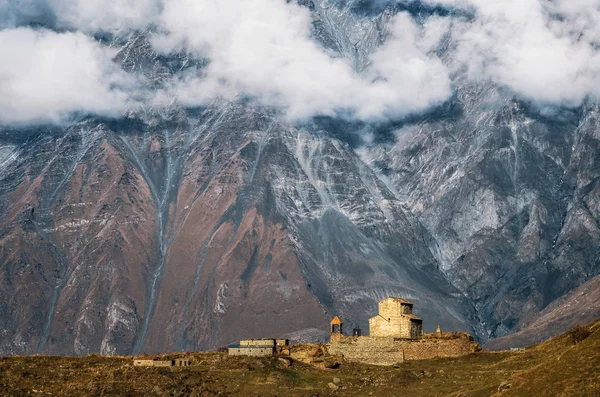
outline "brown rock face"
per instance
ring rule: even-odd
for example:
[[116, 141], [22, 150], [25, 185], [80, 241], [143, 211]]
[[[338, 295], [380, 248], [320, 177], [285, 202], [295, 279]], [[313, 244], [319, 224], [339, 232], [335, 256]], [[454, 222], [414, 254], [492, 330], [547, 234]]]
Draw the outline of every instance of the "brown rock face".
[[366, 325], [366, 311], [374, 311], [376, 301], [390, 293], [414, 298], [422, 304], [424, 316], [433, 316], [447, 328], [458, 329], [470, 311], [460, 305], [454, 289], [442, 277], [426, 244], [427, 234], [347, 145], [335, 140], [280, 125], [264, 112], [221, 104], [197, 114], [180, 111], [169, 118], [176, 121], [162, 128], [159, 120], [128, 124], [86, 121], [66, 130], [40, 134], [13, 150], [18, 154], [3, 166], [2, 210], [0, 243], [2, 353], [107, 354], [203, 349], [221, 346], [242, 337], [287, 336], [302, 340], [326, 336], [328, 320], [332, 313], [341, 314], [347, 324]]
[[[43, 143], [57, 145], [53, 151], [40, 150], [37, 163], [15, 164], [17, 174], [23, 172], [13, 194], [14, 200], [8, 203], [1, 225], [3, 232], [0, 247], [2, 266], [2, 328], [13, 332], [3, 335], [6, 352], [36, 352], [83, 354], [102, 350], [107, 353], [131, 349], [143, 311], [145, 276], [150, 270], [148, 266], [156, 256], [156, 217], [147, 183], [118, 151], [103, 128], [97, 126], [80, 135], [68, 130], [62, 140]], [[142, 310], [138, 313], [140, 302]]]

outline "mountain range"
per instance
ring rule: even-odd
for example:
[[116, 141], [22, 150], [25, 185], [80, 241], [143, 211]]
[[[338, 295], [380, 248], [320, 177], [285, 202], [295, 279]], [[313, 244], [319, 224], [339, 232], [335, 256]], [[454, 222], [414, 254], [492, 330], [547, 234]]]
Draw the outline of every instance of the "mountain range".
[[[349, 328], [367, 329], [367, 319], [376, 313], [376, 301], [389, 296], [401, 296], [415, 303], [415, 313], [424, 319], [424, 330], [466, 331], [493, 348], [519, 345], [519, 335], [529, 332], [527, 344], [544, 338], [535, 329], [551, 329], [552, 335], [600, 315], [600, 107], [592, 100], [577, 108], [556, 107], [545, 111], [493, 82], [473, 82], [458, 71], [451, 76], [455, 91], [448, 101], [423, 114], [383, 121], [363, 121], [341, 116], [320, 116], [292, 123], [276, 108], [260, 105], [250, 98], [218, 99], [203, 107], [174, 105], [132, 110], [116, 118], [79, 114], [64, 125], [8, 126], [0, 128], [0, 354], [119, 354], [212, 349], [244, 337], [281, 336], [300, 341], [323, 340], [327, 335], [329, 319], [338, 314]], [[322, 8], [318, 2], [299, 2], [313, 14], [313, 34], [325, 48], [353, 61], [359, 71], [368, 64], [369, 55], [386, 40], [385, 18], [402, 11], [418, 17], [444, 11], [436, 7], [396, 4], [380, 9], [359, 6]], [[152, 29], [98, 39], [117, 51], [114, 61], [127, 72], [138, 72], [157, 84], [184, 69], [207, 67], [184, 52], [167, 56], [154, 50], [149, 39]], [[437, 49], [443, 62], [452, 63], [451, 37]]]

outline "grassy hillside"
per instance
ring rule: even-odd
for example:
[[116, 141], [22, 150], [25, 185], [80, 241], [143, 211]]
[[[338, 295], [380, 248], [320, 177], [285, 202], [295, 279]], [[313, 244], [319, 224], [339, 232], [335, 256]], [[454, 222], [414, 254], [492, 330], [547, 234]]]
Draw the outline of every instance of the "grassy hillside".
[[[600, 320], [588, 326], [576, 328], [566, 333], [520, 352], [483, 352], [460, 358], [404, 362], [393, 367], [378, 367], [342, 362], [337, 369], [322, 369], [295, 361], [289, 366], [288, 361], [270, 358], [228, 357], [223, 353], [191, 354], [193, 366], [186, 368], [151, 368], [133, 367], [131, 358], [90, 356], [81, 358], [35, 356], [25, 357], [8, 357], [0, 359], [0, 394], [9, 396], [32, 395], [77, 396], [81, 395], [162, 396], [327, 396], [332, 395], [355, 396], [391, 396], [395, 395], [472, 397], [497, 395], [508, 396], [600, 396]], [[166, 355], [170, 358], [179, 355]]]

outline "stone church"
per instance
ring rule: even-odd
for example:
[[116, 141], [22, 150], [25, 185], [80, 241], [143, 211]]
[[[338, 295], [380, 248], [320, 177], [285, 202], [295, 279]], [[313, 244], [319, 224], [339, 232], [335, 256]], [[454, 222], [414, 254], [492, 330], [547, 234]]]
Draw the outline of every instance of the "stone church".
[[371, 337], [390, 337], [410, 339], [417, 339], [421, 337], [422, 333], [422, 319], [412, 313], [413, 307], [412, 303], [401, 298], [393, 297], [389, 297], [379, 302], [378, 307], [378, 315], [369, 319], [369, 329]]
[[327, 346], [329, 354], [341, 356], [350, 361], [376, 365], [390, 365], [408, 360], [417, 360], [441, 357], [458, 357], [479, 351], [481, 348], [469, 334], [461, 332], [449, 333], [442, 333], [438, 325], [437, 333], [429, 334], [423, 333], [422, 326], [422, 319], [413, 314], [413, 304], [405, 299], [394, 297], [389, 297], [379, 302], [377, 315], [369, 319], [369, 336], [361, 336], [360, 330], [355, 329], [352, 336], [344, 336], [343, 331], [343, 323], [337, 315], [330, 323], [330, 342]]

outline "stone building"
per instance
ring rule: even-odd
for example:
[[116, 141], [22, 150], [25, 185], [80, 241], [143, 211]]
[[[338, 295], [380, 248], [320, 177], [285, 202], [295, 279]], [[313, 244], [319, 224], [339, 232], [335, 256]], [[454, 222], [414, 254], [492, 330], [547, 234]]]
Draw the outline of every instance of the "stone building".
[[416, 360], [443, 357], [456, 357], [469, 354], [482, 349], [467, 333], [442, 333], [441, 330], [433, 334], [424, 334], [422, 330], [422, 320], [412, 313], [413, 304], [401, 298], [389, 297], [379, 302], [379, 314], [369, 320], [370, 336], [362, 336], [358, 333], [351, 336], [344, 336], [342, 330], [343, 324], [340, 318], [336, 316], [330, 323], [330, 343], [327, 347], [329, 353], [333, 355], [339, 355], [350, 361], [376, 365], [390, 365], [408, 360]]
[[153, 367], [154, 365], [154, 359], [134, 359], [133, 364], [135, 366]]
[[422, 319], [413, 314], [413, 304], [410, 302], [401, 298], [389, 297], [379, 302], [378, 307], [378, 315], [369, 319], [369, 326], [370, 336], [375, 337], [390, 337], [410, 339], [417, 339], [421, 337], [422, 331]]
[[246, 339], [244, 340], [240, 340], [239, 345], [243, 347], [273, 347], [276, 345], [276, 341], [273, 339]]
[[243, 339], [239, 343], [228, 345], [228, 354], [231, 355], [265, 356], [273, 355], [277, 353], [284, 354], [289, 354], [289, 340], [285, 339]]
[[183, 359], [179, 358], [181, 359], [175, 359], [174, 362], [174, 366], [179, 367], [186, 367], [191, 365], [191, 361], [188, 359]]
[[288, 339], [277, 339], [275, 340], [276, 344], [276, 352], [277, 354], [286, 355], [290, 356], [290, 340]]
[[180, 367], [192, 365], [189, 359], [179, 358], [181, 359], [170, 360], [148, 359], [133, 359], [133, 366], [154, 367], [169, 367], [173, 366]]
[[343, 324], [338, 316], [335, 316], [330, 323], [330, 339], [332, 343], [339, 342], [343, 335], [343, 329], [342, 331]]

